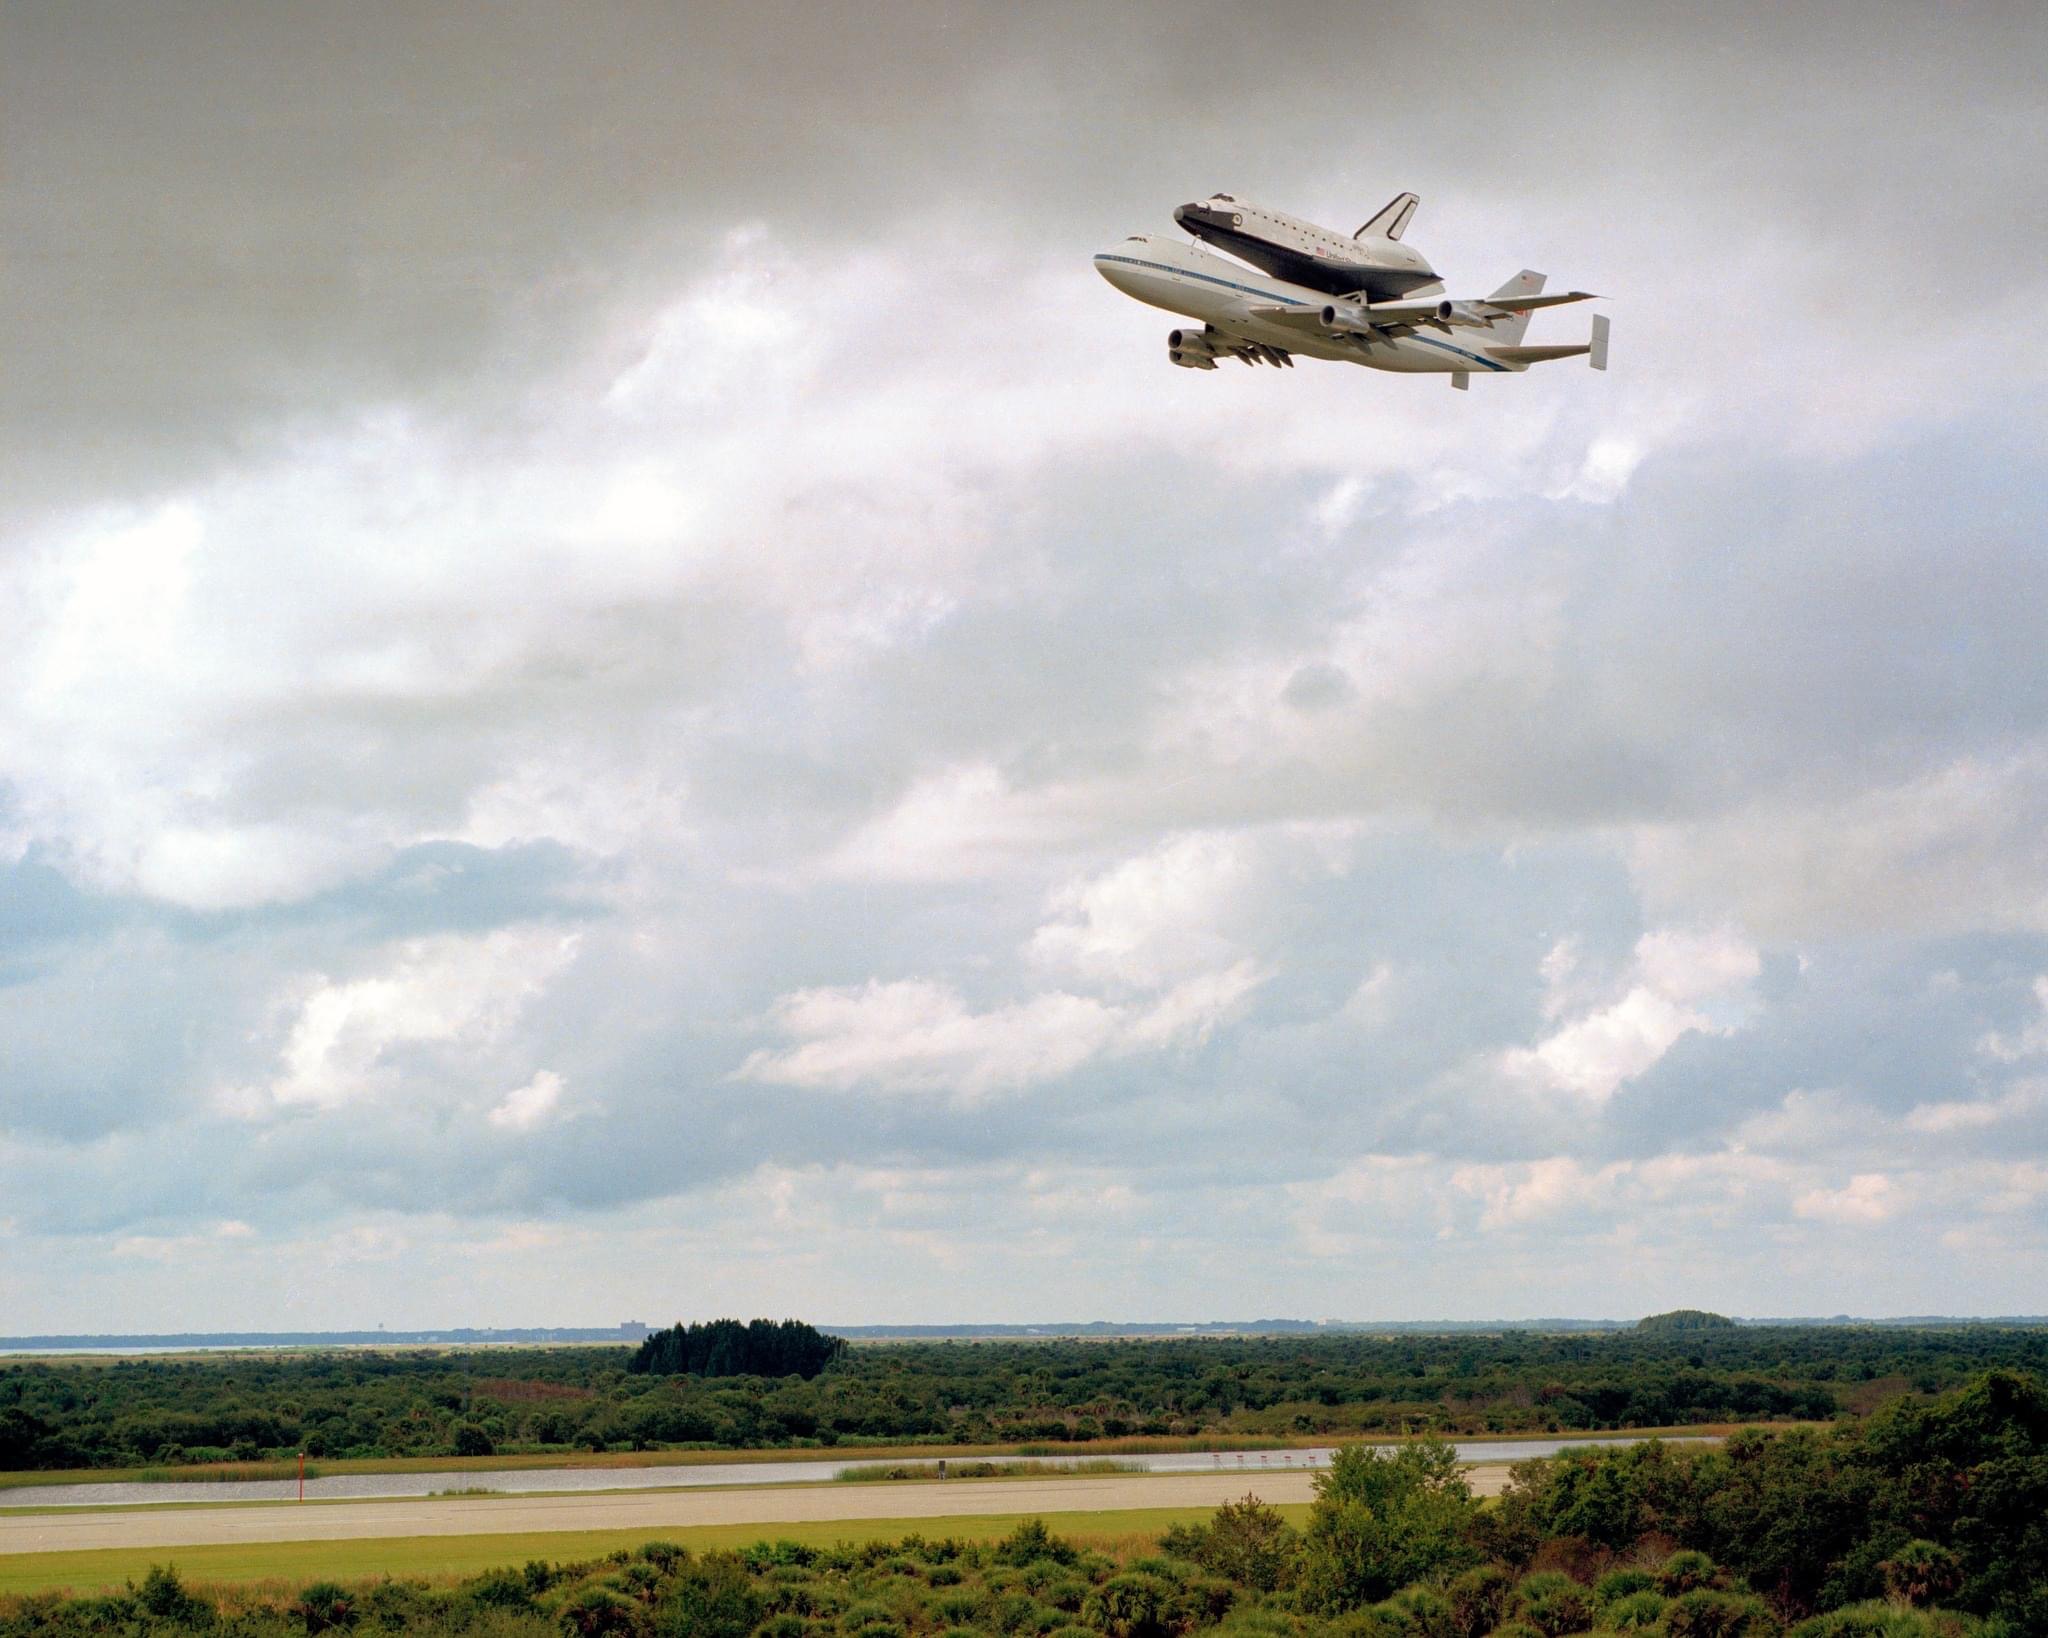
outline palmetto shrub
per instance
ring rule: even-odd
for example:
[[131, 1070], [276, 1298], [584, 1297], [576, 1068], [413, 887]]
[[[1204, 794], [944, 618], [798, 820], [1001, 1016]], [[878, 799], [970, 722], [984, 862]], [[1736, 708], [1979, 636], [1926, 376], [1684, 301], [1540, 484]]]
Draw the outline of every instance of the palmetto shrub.
[[1706, 1553], [1693, 1550], [1684, 1550], [1671, 1555], [1657, 1573], [1658, 1588], [1668, 1596], [1674, 1596], [1712, 1585], [1717, 1578], [1716, 1566]]
[[1453, 1631], [1459, 1638], [1486, 1638], [1507, 1618], [1518, 1602], [1513, 1580], [1506, 1572], [1489, 1564], [1467, 1571], [1452, 1579], [1446, 1590], [1451, 1607]]
[[1609, 1572], [1598, 1579], [1593, 1589], [1596, 1602], [1605, 1610], [1619, 1601], [1646, 1591], [1655, 1591], [1658, 1586], [1658, 1578], [1649, 1572], [1638, 1568], [1624, 1568]]
[[1645, 1589], [1617, 1598], [1605, 1606], [1602, 1616], [1603, 1626], [1620, 1633], [1646, 1632], [1660, 1627], [1667, 1600], [1653, 1589]]
[[1783, 1629], [1762, 1600], [1750, 1596], [1699, 1588], [1672, 1599], [1663, 1613], [1664, 1633], [1670, 1638], [1777, 1638]]
[[1132, 1573], [1112, 1577], [1085, 1598], [1082, 1613], [1085, 1623], [1113, 1638], [1162, 1638], [1169, 1632], [1174, 1610], [1174, 1586], [1154, 1574]]

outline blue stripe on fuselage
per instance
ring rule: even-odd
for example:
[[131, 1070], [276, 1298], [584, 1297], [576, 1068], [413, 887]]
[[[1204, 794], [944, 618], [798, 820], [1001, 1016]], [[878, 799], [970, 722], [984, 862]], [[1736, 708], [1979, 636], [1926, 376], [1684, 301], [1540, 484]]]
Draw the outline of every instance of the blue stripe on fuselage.
[[[1281, 295], [1273, 291], [1250, 286], [1190, 269], [1122, 255], [1103, 253], [1094, 258], [1096, 262], [1115, 262], [1201, 281], [1277, 303], [1302, 308], [1320, 307], [1321, 304]], [[1416, 341], [1448, 352], [1496, 373], [1507, 373], [1507, 366], [1447, 342], [1415, 334], [1398, 339]]]
[[1501, 373], [1507, 373], [1507, 366], [1444, 341], [1416, 334], [1411, 334], [1400, 339], [1413, 341], [1438, 348], [1479, 364], [1488, 369]]

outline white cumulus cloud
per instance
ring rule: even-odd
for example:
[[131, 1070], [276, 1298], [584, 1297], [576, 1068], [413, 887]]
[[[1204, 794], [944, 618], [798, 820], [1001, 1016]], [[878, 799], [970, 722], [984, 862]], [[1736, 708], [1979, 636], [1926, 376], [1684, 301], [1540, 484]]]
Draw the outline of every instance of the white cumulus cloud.
[[882, 1093], [942, 1093], [970, 1102], [1060, 1078], [1098, 1058], [1199, 1043], [1257, 987], [1262, 975], [1248, 962], [1221, 973], [1197, 976], [1143, 1004], [1115, 1004], [1062, 990], [978, 1012], [950, 985], [927, 980], [873, 981], [858, 987], [810, 989], [783, 997], [773, 1009], [771, 1022], [796, 1044], [752, 1052], [735, 1074], [741, 1079], [826, 1091], [870, 1090]]
[[316, 978], [301, 987], [283, 1048], [281, 1072], [264, 1087], [230, 1093], [229, 1104], [246, 1115], [291, 1105], [329, 1110], [380, 1093], [398, 1078], [389, 1058], [398, 1049], [421, 1044], [458, 1043], [475, 1050], [502, 1036], [522, 1011], [575, 956], [579, 938], [548, 928], [507, 928], [476, 938], [451, 935], [408, 941], [395, 948], [382, 972], [344, 981]]
[[1857, 1173], [1845, 1184], [1835, 1189], [1817, 1188], [1801, 1194], [1793, 1201], [1793, 1210], [1799, 1217], [1837, 1224], [1866, 1225], [1881, 1222], [1895, 1214], [1905, 1204], [1903, 1194], [1892, 1178], [1882, 1172]]
[[[1729, 1025], [1717, 1022], [1710, 1004], [1737, 997], [1762, 968], [1757, 949], [1731, 932], [1662, 929], [1644, 935], [1637, 943], [1623, 993], [1611, 1001], [1586, 1009], [1532, 1047], [1511, 1049], [1502, 1056], [1501, 1067], [1512, 1082], [1603, 1101], [1657, 1063], [1682, 1036], [1695, 1031], [1726, 1033]], [[1545, 957], [1546, 1013], [1556, 1015], [1578, 974], [1568, 946], [1559, 945]]]
[[557, 1114], [564, 1089], [564, 1079], [557, 1073], [543, 1069], [537, 1071], [530, 1081], [508, 1093], [488, 1113], [489, 1123], [502, 1130], [521, 1132], [533, 1130]]
[[1986, 1035], [1979, 1044], [1979, 1050], [1991, 1057], [2007, 1062], [2048, 1053], [2048, 974], [2035, 979], [2032, 990], [2041, 1015], [2024, 1025], [2016, 1034], [2006, 1035], [1995, 1032]]
[[1029, 951], [1039, 961], [1089, 977], [1144, 987], [1157, 986], [1170, 976], [1214, 964], [1234, 949], [1227, 925], [1240, 894], [1251, 884], [1255, 867], [1249, 843], [1240, 835], [1200, 833], [1177, 837], [1098, 876], [1068, 884], [1054, 897], [1054, 917], [1034, 934]]

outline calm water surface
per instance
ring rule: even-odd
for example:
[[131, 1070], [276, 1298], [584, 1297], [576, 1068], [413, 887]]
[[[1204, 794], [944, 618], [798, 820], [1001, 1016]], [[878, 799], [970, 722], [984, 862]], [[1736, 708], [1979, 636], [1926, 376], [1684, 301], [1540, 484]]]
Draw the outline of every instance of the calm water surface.
[[[857, 1460], [805, 1460], [642, 1467], [587, 1467], [333, 1475], [306, 1480], [306, 1499], [421, 1497], [451, 1491], [487, 1491], [496, 1493], [583, 1492], [823, 1482], [850, 1468], [890, 1464], [892, 1458], [871, 1456]], [[297, 1496], [297, 1480], [243, 1482], [100, 1483], [38, 1486], [0, 1491], [0, 1508], [291, 1500]], [[1260, 1452], [1184, 1452], [1119, 1456], [1111, 1458], [1135, 1471], [1166, 1473], [1213, 1471], [1313, 1470], [1327, 1466], [1334, 1446]], [[1495, 1462], [1549, 1456], [1574, 1446], [1634, 1443], [1630, 1438], [1456, 1441], [1458, 1456], [1465, 1462]], [[1074, 1461], [1074, 1456], [1000, 1459], [1041, 1467]]]

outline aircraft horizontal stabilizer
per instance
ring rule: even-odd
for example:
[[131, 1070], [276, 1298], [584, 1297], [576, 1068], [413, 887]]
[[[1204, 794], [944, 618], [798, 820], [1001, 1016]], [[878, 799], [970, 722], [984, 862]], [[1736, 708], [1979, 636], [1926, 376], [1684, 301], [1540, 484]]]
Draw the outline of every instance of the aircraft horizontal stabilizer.
[[1489, 347], [1485, 349], [1488, 355], [1505, 363], [1532, 364], [1588, 354], [1592, 349], [1588, 344], [1574, 345], [1518, 345]]

